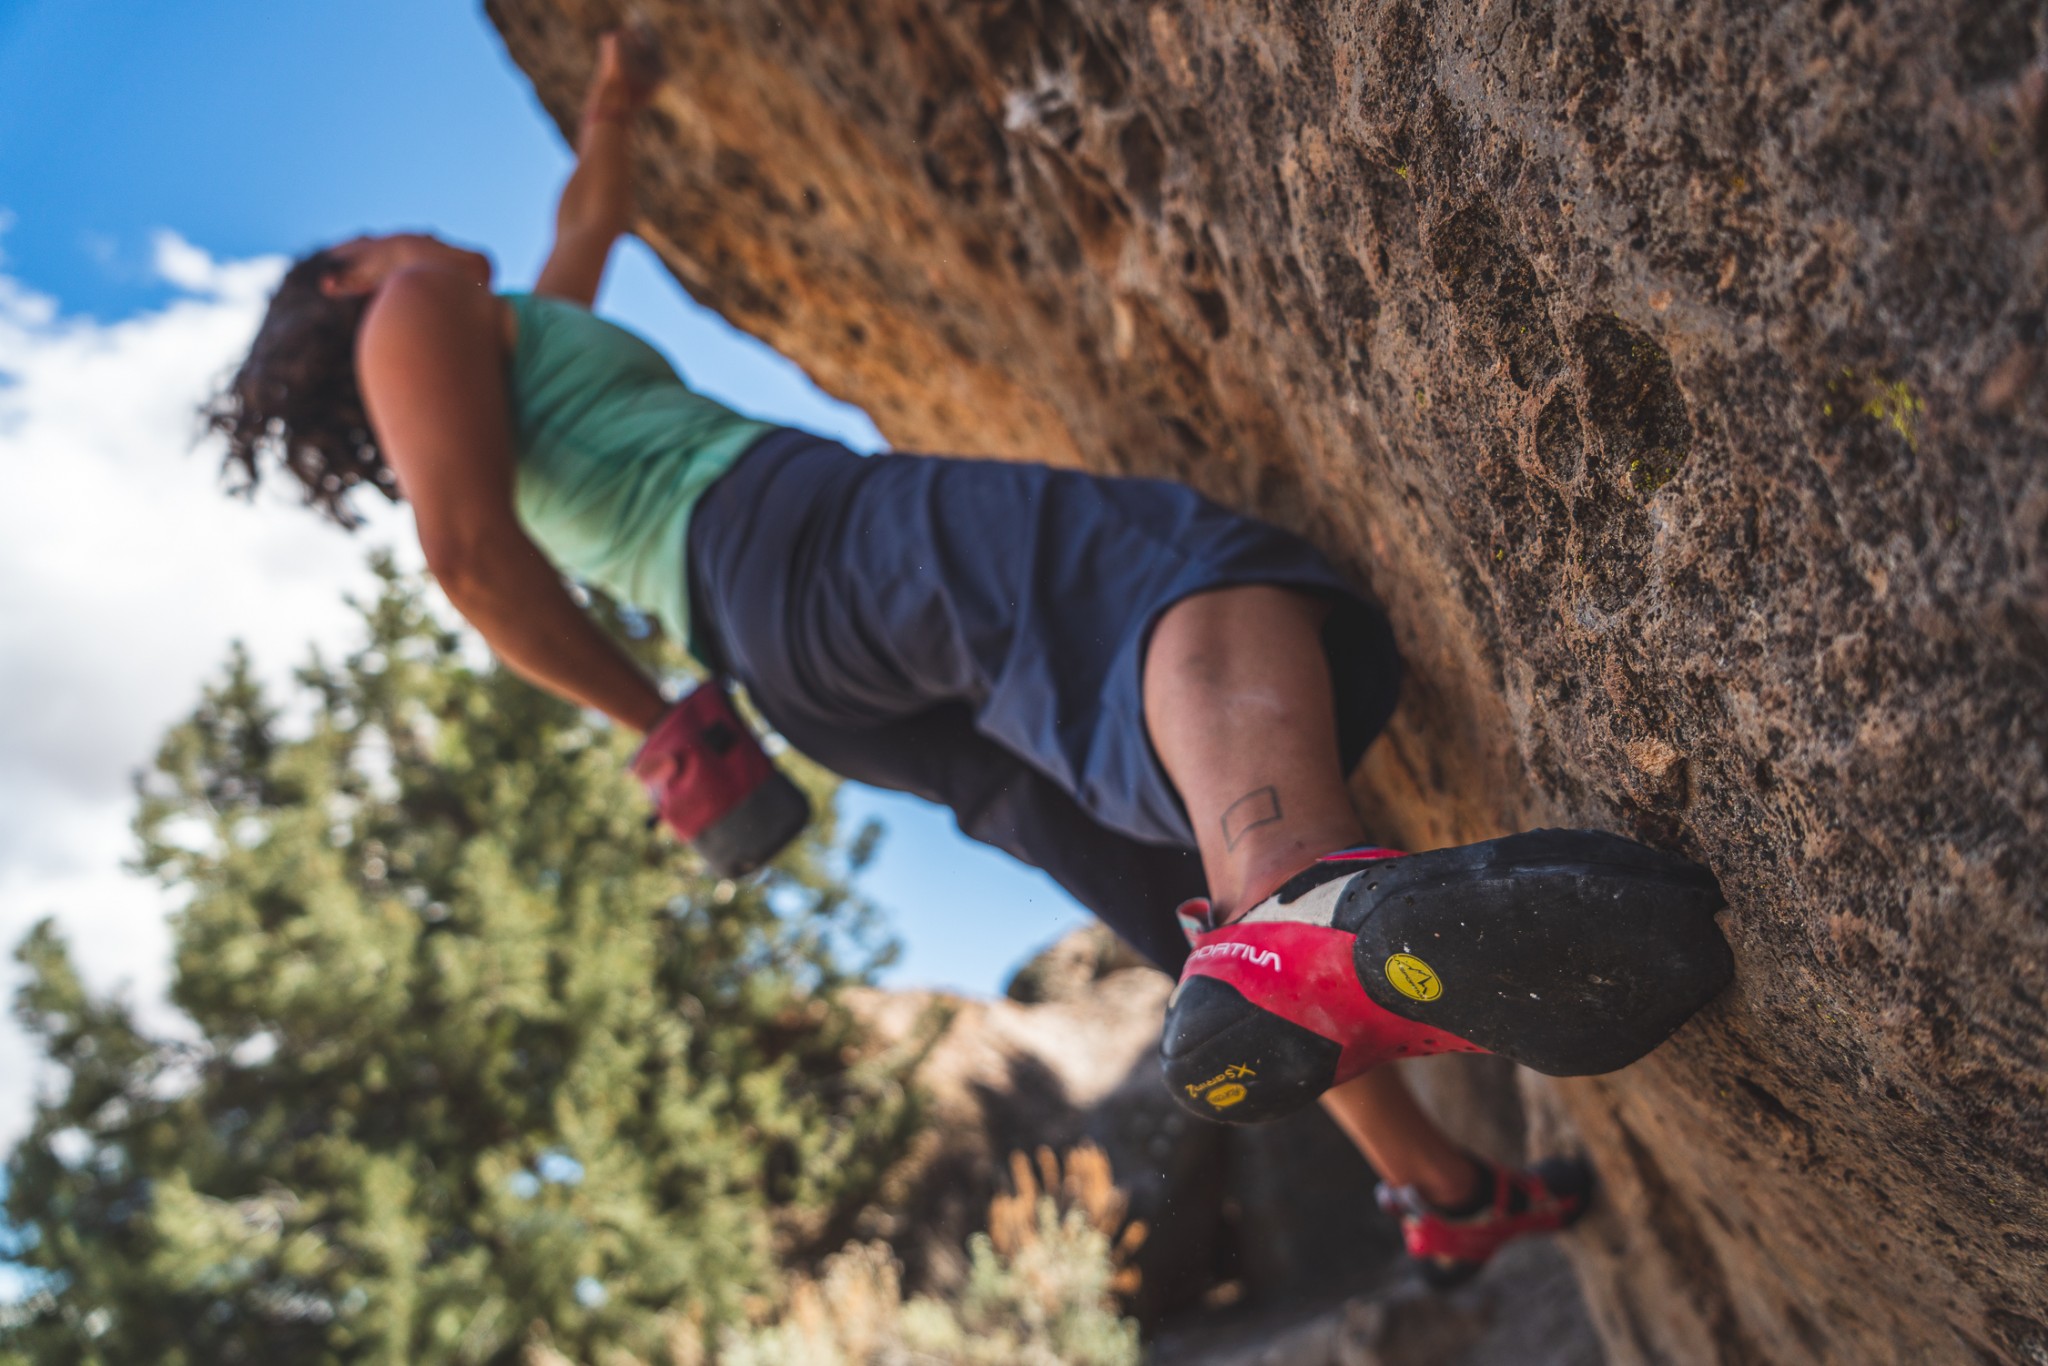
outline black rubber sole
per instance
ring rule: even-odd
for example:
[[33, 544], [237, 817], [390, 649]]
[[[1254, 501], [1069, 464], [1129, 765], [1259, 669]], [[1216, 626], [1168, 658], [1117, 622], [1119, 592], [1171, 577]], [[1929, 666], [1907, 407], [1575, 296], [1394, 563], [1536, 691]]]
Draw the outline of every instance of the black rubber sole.
[[1543, 830], [1396, 859], [1366, 869], [1342, 894], [1333, 923], [1357, 935], [1353, 964], [1371, 1000], [1405, 1019], [1433, 1026], [1542, 1073], [1563, 1076], [1606, 1073], [1631, 1064], [1660, 1044], [1733, 978], [1733, 957], [1713, 917], [1725, 904], [1711, 872], [1691, 862], [1613, 835], [1584, 830]]
[[1228, 1124], [1258, 1124], [1276, 1120], [1309, 1106], [1334, 1083], [1342, 1045], [1251, 1003], [1233, 985], [1198, 975], [1180, 983], [1170, 999], [1159, 1042], [1163, 1076], [1177, 1103], [1201, 1118]]

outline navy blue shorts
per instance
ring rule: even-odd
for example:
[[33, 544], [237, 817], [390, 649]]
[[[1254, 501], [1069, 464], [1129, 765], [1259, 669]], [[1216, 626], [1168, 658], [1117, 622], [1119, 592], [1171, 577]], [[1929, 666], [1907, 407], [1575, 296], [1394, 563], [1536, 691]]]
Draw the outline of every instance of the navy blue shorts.
[[765, 718], [799, 750], [847, 778], [922, 796], [952, 808], [963, 832], [1044, 870], [1150, 960], [1176, 972], [1186, 950], [1172, 910], [1205, 889], [1187, 813], [1150, 744], [1142, 714], [1142, 661], [1153, 625], [1173, 603], [1204, 590], [1256, 582], [1326, 593], [1335, 604], [1323, 632], [1339, 709], [1339, 759], [1348, 773], [1391, 714], [1400, 678], [1397, 651], [1384, 615], [1357, 595], [1313, 546], [1273, 526], [1224, 510], [1182, 485], [998, 461], [906, 455], [858, 456], [833, 441], [786, 429], [766, 436], [705, 494], [690, 524], [689, 551], [694, 644], [704, 663], [741, 681]]

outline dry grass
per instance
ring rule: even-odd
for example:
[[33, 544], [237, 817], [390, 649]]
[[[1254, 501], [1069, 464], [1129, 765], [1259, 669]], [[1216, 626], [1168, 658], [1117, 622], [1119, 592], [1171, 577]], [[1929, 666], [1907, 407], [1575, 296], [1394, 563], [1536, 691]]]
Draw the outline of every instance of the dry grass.
[[[970, 1270], [963, 1286], [944, 1298], [903, 1296], [900, 1265], [883, 1243], [853, 1243], [825, 1261], [817, 1277], [792, 1277], [779, 1307], [747, 1330], [727, 1330], [710, 1344], [699, 1318], [681, 1313], [670, 1318], [662, 1363], [615, 1352], [591, 1366], [1137, 1366], [1140, 1356], [1136, 1325], [1121, 1316], [1119, 1301], [1139, 1286], [1133, 1256], [1145, 1239], [1144, 1224], [1127, 1219], [1128, 1202], [1100, 1149], [1084, 1144], [1060, 1157], [1048, 1148], [1010, 1156], [1012, 1189], [990, 1203], [988, 1231], [969, 1240]], [[579, 1366], [540, 1340], [527, 1346], [523, 1366]]]
[[1109, 1242], [1114, 1269], [1109, 1290], [1126, 1299], [1139, 1289], [1140, 1272], [1133, 1262], [1148, 1233], [1143, 1221], [1126, 1221], [1128, 1197], [1114, 1181], [1107, 1156], [1094, 1144], [1084, 1143], [1068, 1151], [1064, 1165], [1050, 1147], [1040, 1146], [1035, 1155], [1037, 1165], [1020, 1150], [1010, 1153], [1012, 1194], [995, 1196], [989, 1207], [988, 1236], [997, 1252], [1013, 1259], [1039, 1237], [1041, 1200], [1049, 1198], [1063, 1216], [1076, 1211]]

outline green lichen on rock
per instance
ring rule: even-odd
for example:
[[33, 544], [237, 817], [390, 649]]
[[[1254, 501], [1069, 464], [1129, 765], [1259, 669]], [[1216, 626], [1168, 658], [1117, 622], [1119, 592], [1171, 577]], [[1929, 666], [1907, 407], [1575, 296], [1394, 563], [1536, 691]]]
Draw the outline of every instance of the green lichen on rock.
[[1917, 449], [1918, 443], [1917, 431], [1919, 420], [1925, 409], [1924, 403], [1904, 381], [1887, 381], [1880, 379], [1874, 381], [1875, 391], [1864, 403], [1862, 411], [1865, 416], [1885, 423], [1907, 442], [1909, 447]]
[[1639, 495], [1646, 497], [1660, 489], [1676, 476], [1685, 458], [1685, 453], [1660, 447], [1632, 459], [1627, 468], [1631, 485]]
[[1925, 403], [1906, 381], [1887, 378], [1880, 373], [1862, 374], [1852, 367], [1843, 367], [1827, 384], [1827, 395], [1822, 406], [1823, 417], [1838, 422], [1854, 417], [1861, 417], [1889, 428], [1912, 450], [1918, 451], [1920, 422], [1925, 412]]

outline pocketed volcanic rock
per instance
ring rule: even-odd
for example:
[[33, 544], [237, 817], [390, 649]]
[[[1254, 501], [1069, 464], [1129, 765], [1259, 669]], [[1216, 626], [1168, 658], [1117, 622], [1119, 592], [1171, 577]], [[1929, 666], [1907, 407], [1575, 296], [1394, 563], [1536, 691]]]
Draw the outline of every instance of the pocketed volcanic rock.
[[[1390, 608], [1411, 668], [1409, 692], [1357, 789], [1383, 838], [1425, 848], [1542, 824], [1609, 828], [1688, 853], [1715, 868], [1728, 895], [1738, 983], [1664, 1048], [1621, 1075], [1531, 1087], [1537, 1141], [1584, 1144], [1604, 1173], [1604, 1208], [1568, 1244], [1616, 1361], [2048, 1361], [2048, 764], [2048, 399], [2039, 364], [2048, 307], [2048, 170], [2037, 75], [2048, 20], [2035, 0], [1634, 6], [1614, 1], [1289, 4], [1270, 0], [638, 0], [669, 52], [672, 76], [636, 145], [641, 232], [688, 290], [870, 412], [897, 445], [1170, 476], [1313, 537]], [[490, 0], [488, 10], [553, 116], [571, 119], [610, 0]]]

